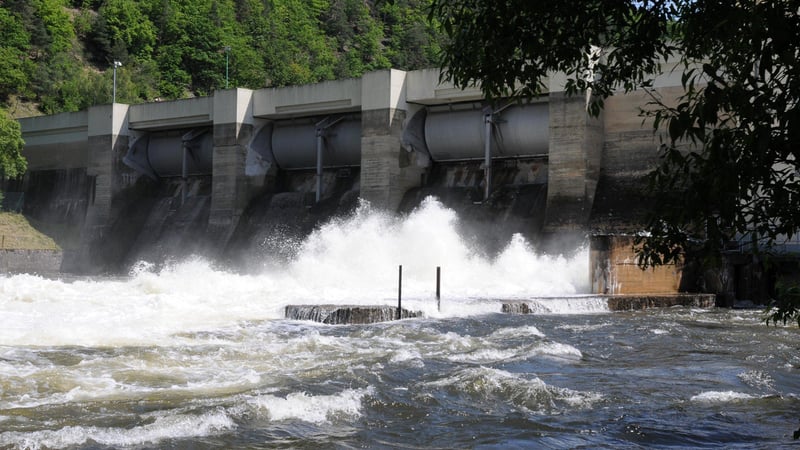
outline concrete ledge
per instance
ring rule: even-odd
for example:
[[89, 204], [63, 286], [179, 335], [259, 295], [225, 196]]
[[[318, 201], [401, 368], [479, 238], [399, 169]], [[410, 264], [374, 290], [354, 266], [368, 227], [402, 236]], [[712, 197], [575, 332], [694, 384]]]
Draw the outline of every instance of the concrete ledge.
[[609, 309], [613, 311], [618, 311], [641, 310], [651, 308], [662, 308], [666, 307], [679, 306], [699, 308], [710, 308], [715, 307], [716, 298], [715, 294], [656, 294], [654, 295], [627, 295], [609, 296], [608, 301]]
[[[328, 324], [367, 324], [397, 320], [397, 307], [385, 306], [322, 305], [288, 305], [285, 310], [285, 318], [293, 320], [308, 320]], [[409, 318], [422, 317], [422, 313], [418, 311], [411, 311], [401, 308], [401, 318]]]
[[[690, 294], [678, 293], [676, 294], [654, 294], [632, 295], [599, 295], [590, 297], [597, 299], [604, 299], [610, 311], [619, 311], [642, 310], [650, 308], [664, 308], [676, 306], [699, 308], [715, 308], [716, 296], [713, 294]], [[501, 312], [511, 314], [529, 314], [558, 313], [558, 311], [551, 311], [546, 304], [546, 300], [553, 300], [553, 298], [544, 298], [516, 301], [502, 301]], [[569, 299], [578, 300], [585, 297], [569, 297]]]
[[43, 275], [59, 274], [63, 255], [61, 250], [32, 250], [10, 249], [8, 250], [0, 250], [0, 273], [27, 273]]

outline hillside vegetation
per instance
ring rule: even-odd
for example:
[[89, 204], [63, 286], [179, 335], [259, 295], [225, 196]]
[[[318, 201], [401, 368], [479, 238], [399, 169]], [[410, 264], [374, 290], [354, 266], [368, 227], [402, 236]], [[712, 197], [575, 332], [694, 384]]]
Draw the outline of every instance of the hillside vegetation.
[[390, 2], [378, 0], [0, 0], [0, 103], [13, 117], [81, 110], [95, 104], [111, 103], [112, 97], [113, 61], [123, 63], [117, 70], [117, 102], [132, 103], [206, 95], [217, 89], [227, 86], [257, 89], [360, 76], [364, 72], [386, 68], [413, 69], [433, 66], [443, 37], [426, 19], [431, 0], [397, 0]]

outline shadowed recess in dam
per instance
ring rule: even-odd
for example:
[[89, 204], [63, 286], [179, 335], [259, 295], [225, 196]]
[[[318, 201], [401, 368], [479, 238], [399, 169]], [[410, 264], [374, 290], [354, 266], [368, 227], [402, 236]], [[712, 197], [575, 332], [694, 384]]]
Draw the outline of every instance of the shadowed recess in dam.
[[358, 173], [354, 170], [341, 170], [333, 176], [329, 173], [324, 183], [325, 197], [318, 202], [314, 201], [314, 193], [311, 189], [315, 181], [314, 174], [299, 172], [283, 176], [283, 185], [290, 191], [278, 192], [269, 192], [255, 198], [244, 213], [221, 259], [239, 271], [247, 273], [261, 272], [270, 263], [282, 266], [295, 255], [300, 243], [316, 229], [334, 217], [350, 216], [358, 207]]
[[163, 182], [161, 188], [161, 196], [151, 199], [142, 198], [134, 207], [148, 207], [149, 211], [123, 261], [124, 267], [129, 267], [138, 261], [146, 261], [159, 264], [172, 260], [180, 260], [192, 255], [205, 254], [209, 251], [207, 234], [204, 227], [208, 220], [211, 199], [210, 192], [210, 179], [197, 177], [188, 185], [190, 194], [182, 202], [179, 181]]
[[444, 295], [459, 298], [501, 298], [582, 293], [588, 289], [588, 258], [585, 251], [580, 251], [571, 258], [539, 256], [524, 238], [517, 234], [508, 237], [503, 249], [493, 256], [488, 257], [481, 243], [462, 237], [459, 217], [455, 211], [445, 207], [436, 199], [428, 196], [417, 209], [403, 216], [372, 210], [367, 204], [362, 204], [349, 216], [333, 219], [318, 227], [302, 241], [274, 239], [269, 248], [283, 247], [279, 252], [262, 254], [260, 273], [285, 275], [299, 284], [290, 297], [316, 302], [374, 301], [396, 298], [398, 264], [404, 267], [404, 298], [430, 298], [433, 292], [436, 266], [442, 267], [444, 275], [442, 287]]
[[[484, 173], [482, 167], [470, 161], [434, 165], [422, 186], [407, 191], [400, 205], [400, 212], [409, 212], [418, 206], [426, 197], [433, 196], [446, 206], [459, 211], [458, 231], [465, 239], [475, 243], [488, 255], [495, 255], [504, 249], [511, 235], [520, 234], [535, 245], [540, 252], [558, 253], [569, 252], [580, 246], [584, 238], [582, 234], [575, 239], [563, 232], [558, 240], [542, 234], [546, 210], [547, 198], [546, 163], [538, 160], [518, 161], [496, 161], [493, 168], [493, 179], [490, 197], [484, 201]], [[563, 239], [570, 239], [568, 244]]]
[[[314, 304], [396, 305], [398, 265], [403, 264], [403, 306], [431, 317], [465, 316], [500, 312], [499, 298], [520, 298], [573, 295], [588, 292], [588, 256], [585, 248], [570, 258], [537, 255], [523, 238], [515, 235], [495, 258], [488, 258], [475, 250], [457, 234], [457, 214], [430, 197], [416, 210], [403, 218], [375, 212], [362, 204], [351, 217], [333, 220], [320, 227], [295, 247], [293, 258], [282, 267], [266, 263], [259, 274], [239, 274], [216, 269], [205, 259], [193, 259], [156, 270], [152, 264], [140, 261], [125, 279], [90, 279], [68, 282], [23, 275], [0, 278], [0, 295], [7, 297], [5, 313], [0, 320], [0, 343], [51, 345], [82, 345], [162, 342], [181, 339], [180, 333], [234, 325], [241, 322], [283, 318], [285, 305]], [[442, 310], [437, 312], [435, 297], [435, 266], [442, 266]]]

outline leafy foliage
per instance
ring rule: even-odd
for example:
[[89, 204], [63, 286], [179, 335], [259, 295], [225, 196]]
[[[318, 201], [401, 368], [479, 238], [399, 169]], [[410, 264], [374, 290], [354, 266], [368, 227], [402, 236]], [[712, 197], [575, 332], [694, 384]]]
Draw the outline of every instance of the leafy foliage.
[[21, 154], [24, 144], [19, 123], [11, 118], [8, 114], [5, 109], [0, 108], [0, 171], [5, 176], [9, 178], [16, 178], [23, 175], [27, 167], [27, 163]]
[[30, 66], [27, 54], [30, 37], [19, 18], [5, 9], [0, 9], [0, 75], [0, 101], [6, 100], [10, 94], [26, 91]]
[[[13, 98], [36, 103], [40, 111], [47, 114], [79, 110], [112, 101], [113, 61], [123, 63], [116, 71], [117, 101], [131, 103], [208, 94], [225, 86], [257, 88], [315, 82], [329, 79], [360, 76], [363, 72], [391, 67], [410, 69], [432, 65], [441, 35], [423, 20], [431, 0], [405, 0], [392, 4], [358, 0], [0, 0], [0, 107]], [[0, 108], [0, 168], [9, 178], [24, 173], [25, 165], [19, 153], [21, 139], [18, 125]]]
[[550, 72], [559, 71], [568, 74], [566, 92], [573, 93], [591, 88], [598, 98], [594, 112], [598, 113], [602, 98], [611, 94], [619, 85], [629, 89], [642, 85], [659, 67], [659, 62], [671, 53], [668, 38], [669, 17], [673, 12], [672, 2], [654, 1], [637, 2], [590, 0], [567, 2], [553, 2], [543, 8], [524, 0], [504, 0], [493, 2], [477, 0], [434, 0], [431, 14], [441, 22], [443, 30], [450, 38], [443, 48], [444, 75], [459, 86], [466, 87], [479, 80], [486, 97], [535, 96], [541, 93]]
[[117, 71], [117, 101], [132, 103], [162, 98], [169, 99], [208, 94], [226, 86], [256, 88], [315, 82], [329, 79], [360, 76], [363, 72], [391, 67], [411, 69], [433, 65], [440, 34], [424, 21], [431, 0], [405, 0], [392, 3], [359, 0], [4, 0], [0, 7], [0, 103], [13, 95], [37, 102], [44, 113], [71, 111], [111, 101], [112, 63], [119, 60], [123, 65]]
[[383, 2], [380, 6], [380, 16], [385, 26], [386, 54], [392, 67], [403, 70], [407, 70], [430, 67], [439, 65], [440, 44], [443, 40], [438, 21], [433, 17], [429, 17], [431, 5], [431, 0], [398, 0], [391, 2]]

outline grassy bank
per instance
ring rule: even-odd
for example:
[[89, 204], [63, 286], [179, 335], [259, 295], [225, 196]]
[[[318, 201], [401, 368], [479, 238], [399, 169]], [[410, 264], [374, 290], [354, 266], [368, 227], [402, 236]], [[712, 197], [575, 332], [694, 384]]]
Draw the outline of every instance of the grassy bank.
[[41, 233], [31, 226], [28, 221], [23, 215], [16, 213], [0, 212], [0, 249], [44, 250], [60, 250], [59, 246], [49, 237]]

